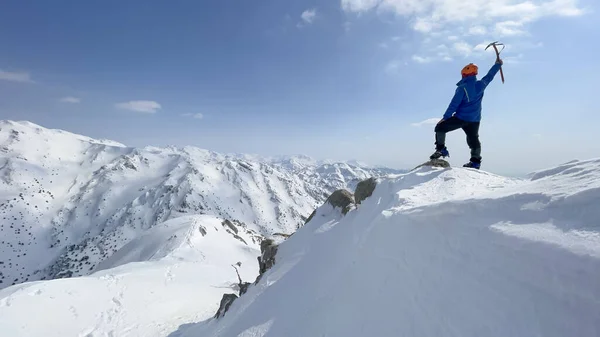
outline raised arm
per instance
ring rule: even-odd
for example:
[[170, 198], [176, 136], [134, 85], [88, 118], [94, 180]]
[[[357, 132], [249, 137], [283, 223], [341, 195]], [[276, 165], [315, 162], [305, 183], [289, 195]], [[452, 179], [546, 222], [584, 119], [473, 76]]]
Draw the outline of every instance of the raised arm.
[[485, 89], [494, 78], [494, 77], [500, 69], [503, 63], [502, 60], [498, 60], [490, 69], [488, 72], [480, 81], [484, 86]]

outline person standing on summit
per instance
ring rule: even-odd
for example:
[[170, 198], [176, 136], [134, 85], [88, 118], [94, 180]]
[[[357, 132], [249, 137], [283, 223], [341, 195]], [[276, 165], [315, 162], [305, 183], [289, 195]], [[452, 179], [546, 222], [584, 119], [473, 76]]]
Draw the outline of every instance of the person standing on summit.
[[481, 118], [481, 105], [485, 90], [496, 74], [500, 69], [504, 62], [498, 57], [495, 63], [488, 72], [481, 80], [477, 80], [478, 68], [476, 64], [471, 63], [465, 66], [461, 71], [462, 79], [457, 83], [457, 87], [454, 95], [443, 117], [437, 124], [435, 128], [435, 139], [436, 151], [430, 156], [430, 160], [450, 156], [445, 144], [446, 133], [462, 128], [466, 135], [466, 140], [470, 150], [471, 157], [469, 163], [464, 164], [463, 167], [469, 167], [479, 169], [481, 165], [481, 145], [479, 139], [479, 129]]

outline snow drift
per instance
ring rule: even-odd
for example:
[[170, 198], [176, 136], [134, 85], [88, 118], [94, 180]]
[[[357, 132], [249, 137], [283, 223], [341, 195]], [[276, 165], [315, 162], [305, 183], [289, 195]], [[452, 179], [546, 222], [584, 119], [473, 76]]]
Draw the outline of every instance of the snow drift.
[[511, 179], [472, 169], [421, 167], [407, 174], [390, 176], [380, 179], [373, 194], [345, 214], [328, 203], [320, 207], [308, 223], [278, 247], [275, 265], [262, 276], [260, 281], [234, 302], [222, 318], [183, 325], [168, 336], [178, 337], [237, 336], [241, 337], [292, 336], [594, 336], [600, 335], [600, 165], [600, 159], [573, 162], [533, 174], [527, 179]]

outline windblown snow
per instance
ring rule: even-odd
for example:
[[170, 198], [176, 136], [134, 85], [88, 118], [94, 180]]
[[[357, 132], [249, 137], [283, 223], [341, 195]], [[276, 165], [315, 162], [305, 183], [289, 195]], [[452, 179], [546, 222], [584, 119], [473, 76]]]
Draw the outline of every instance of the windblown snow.
[[[0, 331], [6, 336], [113, 336], [210, 337], [333, 336], [600, 336], [600, 159], [574, 161], [517, 179], [465, 168], [422, 167], [401, 175], [385, 169], [362, 167], [355, 164], [317, 162], [307, 157], [263, 158], [244, 155], [229, 156], [194, 148], [131, 148], [109, 141], [95, 140], [22, 122], [1, 122], [0, 127], [2, 222], [0, 236], [0, 273], [5, 289], [0, 290]], [[257, 261], [265, 235], [277, 238], [276, 263], [242, 294], [220, 318], [214, 318], [223, 294], [239, 294], [239, 282], [254, 282], [260, 274]], [[354, 191], [359, 180], [377, 176], [374, 193], [358, 204], [353, 203], [347, 213], [325, 201], [334, 190], [342, 188]]]
[[373, 195], [345, 215], [329, 204], [322, 205], [309, 222], [279, 246], [275, 265], [245, 294], [233, 303], [224, 317], [182, 326], [169, 337], [228, 336], [260, 337], [275, 336], [534, 336], [600, 336], [600, 159], [573, 162], [533, 174], [527, 179], [511, 179], [470, 169], [422, 167], [406, 174], [380, 178]]

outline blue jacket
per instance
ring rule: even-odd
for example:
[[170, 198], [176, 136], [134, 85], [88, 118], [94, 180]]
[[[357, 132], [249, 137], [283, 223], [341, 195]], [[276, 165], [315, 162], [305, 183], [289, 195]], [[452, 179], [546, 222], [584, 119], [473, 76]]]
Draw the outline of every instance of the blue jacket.
[[471, 76], [464, 78], [457, 83], [457, 88], [453, 97], [446, 111], [443, 116], [444, 120], [449, 119], [455, 112], [454, 116], [462, 120], [472, 122], [479, 122], [481, 119], [481, 105], [485, 90], [488, 85], [493, 79], [496, 74], [500, 69], [501, 65], [496, 63], [491, 68], [487, 74], [481, 80], [477, 80], [476, 76]]

